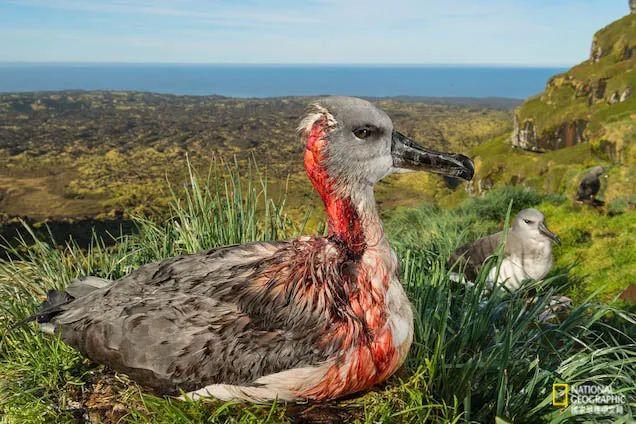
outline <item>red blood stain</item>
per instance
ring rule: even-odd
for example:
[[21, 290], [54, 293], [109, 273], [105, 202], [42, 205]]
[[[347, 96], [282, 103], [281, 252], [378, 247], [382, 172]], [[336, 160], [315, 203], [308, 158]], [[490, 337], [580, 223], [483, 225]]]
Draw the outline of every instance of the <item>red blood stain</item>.
[[[367, 268], [362, 263], [358, 263], [358, 271], [355, 281], [357, 289], [349, 293], [347, 308], [351, 317], [333, 327], [325, 342], [338, 338], [341, 348], [344, 353], [328, 371], [321, 382], [301, 395], [309, 399], [330, 399], [366, 389], [385, 380], [396, 370], [400, 362], [400, 356], [393, 344], [391, 331], [387, 326], [386, 307], [384, 301], [384, 295], [388, 285], [389, 274], [377, 263], [373, 270]], [[329, 235], [337, 237], [357, 259], [362, 256], [366, 248], [362, 224], [350, 198], [338, 196], [335, 192], [333, 182], [328, 173], [325, 165], [327, 140], [326, 129], [327, 120], [323, 117], [314, 123], [307, 138], [304, 162], [306, 171], [312, 183], [324, 202], [328, 217]], [[370, 276], [379, 273], [383, 274], [381, 292], [370, 283]]]
[[359, 257], [363, 253], [366, 246], [364, 236], [358, 214], [349, 197], [338, 196], [335, 192], [333, 181], [330, 177], [325, 166], [326, 156], [325, 148], [327, 144], [325, 128], [327, 121], [324, 117], [314, 123], [308, 136], [304, 158], [304, 163], [307, 174], [314, 187], [323, 200], [328, 217], [328, 227], [329, 235], [336, 237], [343, 242], [353, 256]]

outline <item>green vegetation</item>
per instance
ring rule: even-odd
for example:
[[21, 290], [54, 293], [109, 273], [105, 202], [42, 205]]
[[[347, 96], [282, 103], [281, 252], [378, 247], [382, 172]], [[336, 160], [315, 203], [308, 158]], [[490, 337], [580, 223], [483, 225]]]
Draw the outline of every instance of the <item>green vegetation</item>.
[[565, 72], [550, 79], [543, 93], [526, 101], [515, 113], [519, 129], [526, 129], [528, 134], [515, 133], [515, 140], [521, 147], [542, 150], [551, 150], [574, 145], [583, 141], [589, 141], [595, 149], [604, 154], [609, 161], [632, 163], [636, 162], [631, 142], [636, 141], [636, 93], [636, 14], [630, 14], [603, 28], [593, 38], [591, 58]]
[[[568, 315], [544, 324], [537, 319], [552, 295], [579, 281], [562, 268], [545, 281], [530, 286], [513, 295], [499, 291], [485, 295], [483, 274], [475, 287], [459, 287], [450, 281], [445, 262], [448, 254], [458, 243], [496, 228], [513, 200], [513, 212], [540, 202], [547, 209], [560, 210], [559, 199], [546, 199], [532, 191], [519, 188], [499, 190], [450, 211], [431, 206], [399, 210], [386, 224], [402, 261], [402, 279], [415, 308], [416, 339], [406, 366], [385, 385], [360, 396], [323, 405], [284, 405], [262, 406], [222, 403], [217, 401], [185, 402], [150, 395], [124, 377], [87, 361], [57, 338], [39, 335], [35, 325], [11, 331], [9, 326], [33, 312], [48, 289], [65, 287], [74, 277], [91, 274], [114, 279], [149, 261], [226, 244], [290, 237], [307, 231], [286, 216], [283, 197], [275, 202], [268, 194], [267, 181], [253, 177], [240, 178], [230, 168], [225, 177], [213, 174], [204, 182], [192, 176], [188, 190], [175, 194], [171, 201], [171, 217], [161, 222], [136, 217], [139, 235], [123, 237], [120, 243], [108, 249], [97, 239], [87, 251], [72, 244], [60, 250], [40, 241], [17, 252], [18, 260], [0, 262], [0, 412], [3, 422], [73, 422], [84, 415], [103, 422], [235, 422], [240, 423], [330, 419], [363, 422], [491, 422], [495, 416], [518, 422], [564, 422], [570, 413], [551, 406], [551, 387], [554, 382], [607, 384], [630, 397], [636, 394], [636, 368], [635, 315], [583, 298]], [[526, 302], [529, 296], [536, 291], [538, 297], [533, 305]]]
[[[297, 183], [291, 196], [300, 200], [311, 191], [302, 171], [302, 146], [294, 135], [297, 121], [313, 98], [235, 99], [215, 96], [201, 97], [128, 92], [61, 92], [41, 93], [0, 94], [0, 212], [12, 216], [27, 216], [38, 220], [84, 217], [111, 217], [115, 212], [134, 213], [160, 212], [166, 209], [171, 194], [165, 191], [166, 179], [178, 185], [188, 177], [184, 174], [186, 154], [196, 169], [204, 170], [217, 157], [233, 159], [246, 166], [254, 155], [272, 176], [283, 182], [289, 175]], [[378, 99], [377, 103], [391, 114], [397, 127], [433, 148], [460, 151], [512, 130], [510, 110], [493, 109], [486, 106], [499, 106], [496, 100], [471, 106], [416, 100]], [[399, 196], [403, 200], [410, 200], [411, 190]]]
[[634, 211], [610, 216], [604, 215], [595, 210], [565, 203], [558, 205], [542, 202], [538, 207], [544, 212], [552, 228], [562, 237], [562, 244], [555, 249], [556, 265], [557, 269], [571, 268], [571, 275], [576, 276], [579, 282], [571, 287], [569, 294], [574, 298], [579, 300], [591, 295], [596, 295], [605, 301], [612, 301], [636, 280], [636, 251], [633, 247], [636, 243], [636, 220]]
[[[189, 157], [193, 167], [201, 171], [218, 157], [235, 154], [235, 163], [247, 169], [254, 155], [267, 171], [272, 196], [287, 192], [287, 213], [296, 222], [306, 222], [313, 230], [323, 222], [320, 203], [301, 170], [302, 147], [293, 136], [295, 124], [309, 98], [248, 100], [170, 96], [139, 93], [90, 92], [86, 93], [27, 94], [1, 95], [0, 120], [13, 123], [0, 139], [0, 211], [10, 216], [30, 215], [40, 238], [46, 235], [45, 227], [36, 222], [45, 217], [64, 220], [62, 225], [50, 224], [56, 240], [62, 243], [70, 233], [84, 248], [94, 221], [77, 218], [97, 216], [111, 234], [122, 216], [143, 215], [160, 222], [169, 215], [170, 192], [167, 182], [180, 192], [188, 177], [185, 165]], [[564, 245], [555, 252], [558, 268], [576, 265], [571, 272], [584, 280], [568, 290], [579, 301], [592, 292], [608, 302], [634, 282], [634, 262], [630, 247], [635, 241], [633, 227], [636, 199], [636, 167], [630, 162], [616, 163], [594, 143], [581, 143], [541, 154], [513, 148], [509, 143], [510, 115], [507, 111], [380, 98], [377, 103], [393, 117], [396, 127], [434, 148], [466, 153], [476, 161], [476, 179], [450, 191], [438, 176], [419, 174], [393, 176], [377, 186], [377, 198], [386, 217], [392, 220], [395, 210], [415, 207], [423, 200], [439, 205], [441, 214], [449, 213], [442, 208], [458, 208], [452, 212], [464, 228], [472, 228], [462, 240], [469, 241], [501, 226], [504, 210], [497, 208], [478, 222], [468, 212], [457, 218], [462, 204], [489, 208], [497, 195], [493, 190], [531, 189], [532, 204], [543, 210], [552, 226], [564, 237]], [[603, 181], [602, 196], [608, 205], [598, 212], [570, 202], [586, 169], [600, 164], [608, 167], [608, 178]], [[636, 120], [612, 120], [607, 126], [625, 137]], [[418, 228], [418, 216], [413, 214], [408, 225]], [[403, 237], [414, 237], [413, 232], [402, 232]], [[502, 197], [499, 207], [509, 205]], [[36, 132], [35, 139], [23, 138]]]
[[[636, 15], [631, 14], [611, 24], [597, 33], [594, 40], [591, 59], [550, 80], [544, 93], [528, 100], [515, 112], [516, 122], [512, 143], [507, 133], [470, 146], [464, 151], [475, 160], [476, 174], [465, 190], [458, 189], [451, 192], [434, 176], [405, 176], [389, 181], [390, 188], [425, 187], [418, 197], [428, 198], [444, 208], [454, 208], [463, 203], [475, 209], [482, 202], [489, 204], [496, 195], [492, 190], [513, 190], [517, 187], [531, 188], [535, 197], [532, 204], [544, 212], [552, 226], [561, 234], [564, 244], [556, 250], [557, 268], [572, 267], [572, 274], [584, 279], [570, 289], [570, 294], [579, 300], [594, 292], [608, 302], [635, 281], [634, 255], [636, 211], [636, 151], [633, 147], [636, 140]], [[606, 207], [595, 210], [572, 202], [579, 183], [588, 169], [601, 164], [607, 169], [607, 178], [603, 179], [600, 197], [606, 202]], [[480, 217], [480, 225], [490, 230], [501, 223], [503, 212], [499, 209], [484, 220]], [[417, 228], [420, 217], [412, 210], [408, 224]], [[380, 199], [392, 192], [380, 186]], [[463, 213], [462, 222], [475, 223], [474, 219]], [[523, 150], [516, 147], [546, 151], [542, 153]], [[484, 233], [467, 235], [470, 240]], [[448, 213], [440, 208], [439, 213]]]
[[[403, 249], [423, 253], [432, 251], [447, 258], [453, 250], [462, 244], [502, 229], [508, 206], [513, 201], [513, 214], [524, 208], [535, 207], [544, 213], [550, 228], [562, 238], [561, 246], [554, 246], [555, 266], [551, 275], [555, 276], [567, 270], [570, 278], [574, 283], [567, 286], [565, 293], [580, 302], [591, 296], [606, 302], [623, 304], [615, 298], [636, 280], [636, 252], [633, 248], [636, 243], [636, 213], [628, 209], [620, 209], [614, 214], [607, 215], [586, 206], [571, 203], [562, 196], [543, 195], [533, 189], [516, 186], [506, 186], [489, 191], [484, 197], [468, 198], [455, 208], [451, 209], [424, 204], [417, 208], [399, 208], [393, 211], [387, 219], [387, 229], [396, 236], [393, 244]], [[450, 240], [446, 250], [438, 251], [441, 239]]]
[[[474, 180], [467, 184], [467, 189], [450, 192], [434, 177], [409, 176], [412, 185], [420, 178], [418, 183], [429, 188], [427, 193], [437, 204], [446, 208], [453, 208], [464, 203], [473, 208], [484, 202], [488, 205], [501, 192], [529, 189], [532, 194], [532, 205], [544, 212], [550, 225], [563, 238], [563, 244], [555, 250], [556, 266], [562, 269], [572, 266], [572, 273], [583, 280], [571, 288], [568, 294], [579, 300], [594, 292], [605, 301], [612, 300], [636, 280], [636, 257], [632, 246], [636, 245], [636, 188], [633, 183], [636, 177], [636, 166], [632, 164], [616, 164], [607, 160], [589, 142], [544, 153], [529, 152], [511, 147], [506, 136], [502, 136], [488, 141], [472, 148], [469, 154], [476, 163], [476, 175]], [[574, 202], [575, 194], [580, 181], [590, 167], [603, 164], [607, 170], [607, 178], [603, 178], [599, 198], [607, 202], [604, 208], [594, 208]], [[500, 208], [485, 218], [491, 225], [484, 230], [490, 231], [494, 225], [501, 225], [501, 220], [504, 215]], [[410, 225], [417, 226], [418, 218], [412, 217]], [[467, 240], [474, 240], [480, 234], [470, 234]], [[499, 204], [507, 205], [506, 200], [500, 199]]]
[[[543, 94], [527, 100], [515, 113], [514, 136], [511, 111], [477, 103], [468, 105], [397, 98], [373, 100], [391, 116], [397, 128], [432, 148], [469, 154], [476, 162], [476, 178], [452, 191], [435, 175], [411, 174], [389, 177], [375, 188], [388, 233], [401, 259], [402, 279], [416, 310], [416, 339], [407, 363], [387, 384], [368, 393], [324, 405], [241, 405], [214, 401], [186, 402], [151, 396], [123, 376], [89, 362], [55, 338], [40, 336], [34, 326], [9, 331], [11, 324], [32, 313], [48, 289], [65, 287], [75, 277], [93, 275], [116, 279], [151, 261], [222, 245], [283, 238], [324, 231], [321, 207], [301, 169], [302, 147], [294, 137], [294, 127], [309, 98], [239, 99], [118, 92], [79, 92], [0, 94], [0, 234], [24, 216], [32, 218], [31, 232], [8, 250], [10, 259], [0, 261], [0, 422], [72, 422], [87, 417], [96, 422], [281, 422], [290, 421], [425, 422], [492, 422], [495, 417], [518, 422], [585, 421], [550, 405], [553, 382], [611, 384], [614, 389], [633, 398], [636, 393], [636, 322], [633, 307], [616, 298], [636, 279], [636, 99], [636, 16], [632, 13], [595, 34], [591, 59], [550, 80]], [[505, 227], [510, 215], [525, 207], [539, 208], [564, 243], [555, 249], [555, 267], [545, 281], [529, 285], [517, 293], [485, 293], [483, 274], [472, 288], [451, 283], [445, 261], [457, 246]], [[572, 202], [582, 175], [596, 164], [607, 167], [600, 197], [606, 206], [594, 208]], [[575, 308], [546, 324], [537, 318], [555, 293], [573, 297]], [[90, 235], [97, 218], [107, 234], [130, 217], [137, 231], [120, 235], [113, 246], [111, 235]], [[220, 158], [233, 158], [233, 165], [214, 167], [205, 180], [194, 177]], [[54, 244], [41, 221], [50, 217]], [[84, 236], [63, 245], [69, 233]], [[57, 231], [57, 225], [76, 226], [73, 231]], [[254, 156], [263, 169], [252, 166]], [[624, 422], [635, 412], [626, 410]]]

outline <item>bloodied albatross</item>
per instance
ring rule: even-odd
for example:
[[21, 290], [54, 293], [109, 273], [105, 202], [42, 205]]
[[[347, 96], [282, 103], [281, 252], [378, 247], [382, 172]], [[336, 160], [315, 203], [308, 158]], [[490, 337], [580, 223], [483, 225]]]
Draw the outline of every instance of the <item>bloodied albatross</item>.
[[390, 376], [405, 361], [414, 333], [411, 307], [398, 278], [398, 262], [382, 229], [373, 194], [373, 185], [388, 174], [413, 170], [425, 170], [468, 180], [474, 175], [473, 163], [468, 157], [427, 150], [393, 129], [390, 117], [369, 102], [355, 98], [335, 97], [318, 100], [300, 123], [299, 133], [305, 144], [304, 163], [309, 179], [323, 200], [328, 217], [328, 237], [303, 237], [289, 241], [252, 243], [218, 248], [145, 265], [110, 285], [91, 279], [74, 283], [66, 292], [52, 292], [37, 317], [40, 322], [89, 358], [124, 373], [160, 394], [177, 394], [183, 390], [191, 398], [206, 396], [254, 401], [283, 400], [325, 400], [366, 389]]
[[[536, 209], [530, 208], [521, 211], [517, 214], [507, 235], [503, 259], [498, 274], [495, 266], [490, 270], [487, 280], [490, 284], [498, 283], [513, 291], [519, 289], [523, 281], [528, 279], [539, 280], [543, 279], [553, 266], [552, 243], [560, 241], [557, 235], [550, 231], [545, 224], [544, 215]], [[449, 261], [449, 265], [459, 267], [470, 281], [475, 281], [480, 270], [488, 258], [494, 255], [503, 238], [503, 232], [499, 232], [460, 247], [454, 252]]]

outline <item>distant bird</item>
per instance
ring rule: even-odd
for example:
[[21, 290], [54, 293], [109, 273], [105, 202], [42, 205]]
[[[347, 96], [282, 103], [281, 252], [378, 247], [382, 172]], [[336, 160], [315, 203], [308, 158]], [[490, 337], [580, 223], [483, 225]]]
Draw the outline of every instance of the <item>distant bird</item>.
[[474, 172], [473, 162], [465, 156], [428, 150], [393, 129], [392, 119], [369, 102], [357, 98], [335, 97], [318, 100], [300, 123], [299, 133], [305, 144], [304, 165], [310, 180], [323, 200], [328, 218], [328, 235], [273, 242], [259, 242], [223, 247], [148, 264], [112, 283], [93, 278], [75, 282], [64, 292], [52, 291], [37, 316], [45, 329], [59, 334], [64, 341], [97, 362], [106, 365], [161, 394], [177, 394], [181, 390], [192, 399], [209, 396], [225, 400], [270, 401], [325, 400], [364, 390], [388, 378], [404, 361], [413, 339], [413, 317], [411, 306], [398, 279], [398, 263], [383, 230], [374, 199], [373, 185], [390, 173], [424, 170], [470, 180]]
[[[544, 215], [536, 209], [531, 208], [520, 211], [516, 216], [508, 233], [505, 245], [504, 256], [497, 277], [496, 266], [492, 268], [487, 277], [487, 282], [492, 285], [496, 284], [502, 284], [511, 291], [519, 289], [523, 281], [528, 279], [541, 280], [547, 275], [553, 265], [552, 242], [560, 243], [560, 238], [546, 227]], [[450, 256], [449, 265], [463, 267], [464, 276], [472, 282], [476, 279], [478, 274], [487, 258], [495, 254], [498, 247], [502, 243], [503, 232], [499, 232], [480, 239], [472, 243], [461, 246]]]
[[597, 195], [601, 187], [600, 177], [605, 173], [605, 169], [601, 166], [595, 166], [584, 176], [579, 185], [577, 193], [577, 200], [580, 201], [598, 205], [603, 205], [602, 201], [597, 200], [595, 196]]

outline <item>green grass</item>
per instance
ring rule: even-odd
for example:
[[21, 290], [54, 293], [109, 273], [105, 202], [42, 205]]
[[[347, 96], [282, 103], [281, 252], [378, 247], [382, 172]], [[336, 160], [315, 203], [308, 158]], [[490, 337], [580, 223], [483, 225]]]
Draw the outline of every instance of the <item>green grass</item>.
[[468, 198], [457, 206], [450, 209], [424, 204], [416, 208], [400, 208], [392, 210], [385, 223], [390, 233], [395, 234], [393, 245], [403, 251], [410, 250], [425, 254], [433, 251], [433, 258], [448, 256], [454, 249], [465, 243], [502, 229], [508, 206], [513, 201], [513, 214], [524, 208], [534, 207], [543, 212], [549, 227], [561, 237], [562, 243], [554, 248], [556, 273], [569, 268], [570, 277], [575, 283], [568, 286], [565, 294], [581, 301], [592, 295], [601, 300], [612, 303], [628, 286], [636, 281], [636, 251], [632, 248], [636, 243], [636, 212], [631, 207], [632, 198], [622, 198], [608, 205], [608, 213], [587, 206], [574, 203], [563, 196], [542, 194], [535, 189], [519, 186], [503, 186], [491, 190], [483, 196]]
[[558, 204], [543, 202], [538, 206], [548, 217], [551, 228], [561, 236], [562, 244], [555, 249], [556, 268], [564, 268], [574, 264], [571, 274], [582, 281], [570, 289], [569, 293], [573, 298], [581, 299], [594, 294], [606, 301], [612, 301], [614, 297], [621, 294], [628, 286], [636, 281], [636, 251], [633, 247], [636, 243], [636, 212], [628, 208], [619, 209], [612, 215], [602, 213], [586, 206], [567, 203]]
[[[285, 213], [284, 199], [270, 199], [266, 184], [255, 171], [252, 177], [241, 178], [234, 172], [224, 172], [229, 178], [213, 174], [203, 181], [193, 176], [188, 190], [173, 194], [171, 217], [160, 223], [138, 217], [139, 235], [122, 238], [119, 244], [107, 248], [98, 240], [84, 252], [72, 244], [61, 250], [41, 241], [21, 248], [17, 260], [0, 262], [0, 422], [72, 422], [88, 414], [94, 421], [175, 423], [206, 422], [271, 423], [335, 416], [340, 421], [373, 422], [492, 422], [496, 417], [517, 422], [562, 422], [570, 418], [567, 412], [551, 406], [551, 389], [554, 382], [611, 384], [633, 400], [636, 389], [635, 315], [589, 298], [581, 300], [565, 318], [542, 324], [537, 318], [551, 295], [562, 292], [580, 280], [561, 270], [542, 283], [535, 283], [514, 294], [498, 291], [486, 297], [483, 274], [474, 287], [459, 287], [450, 281], [445, 262], [449, 252], [457, 245], [500, 226], [513, 199], [513, 211], [545, 201], [559, 208], [558, 200], [544, 198], [524, 189], [506, 189], [448, 211], [431, 206], [397, 211], [385, 223], [401, 259], [402, 278], [415, 310], [415, 340], [406, 365], [384, 385], [367, 393], [323, 405], [246, 405], [214, 401], [186, 402], [144, 394], [133, 382], [85, 359], [56, 338], [41, 336], [33, 325], [10, 332], [9, 326], [33, 312], [48, 288], [63, 288], [72, 278], [91, 274], [115, 279], [146, 262], [221, 245], [258, 240], [286, 238], [304, 232], [303, 225], [292, 222]], [[527, 305], [529, 295], [537, 292], [536, 303]]]

